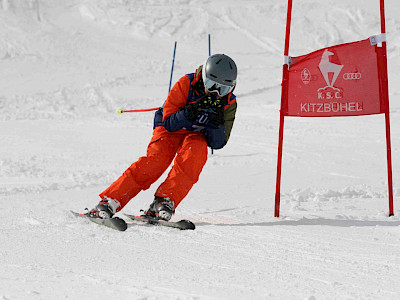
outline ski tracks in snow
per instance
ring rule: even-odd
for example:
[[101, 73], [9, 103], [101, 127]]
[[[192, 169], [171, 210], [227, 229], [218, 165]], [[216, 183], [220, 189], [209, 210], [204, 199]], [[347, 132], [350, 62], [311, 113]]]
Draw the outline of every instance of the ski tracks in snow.
[[[256, 284], [262, 284], [270, 292], [265, 295], [277, 298], [287, 297], [292, 298], [293, 294], [285, 292], [285, 285], [290, 282], [290, 286], [295, 287], [301, 297], [312, 297], [329, 299], [337, 297], [374, 297], [379, 298], [392, 297], [399, 292], [395, 283], [397, 254], [400, 244], [393, 243], [387, 247], [387, 252], [381, 253], [381, 238], [371, 239], [366, 235], [357, 233], [357, 229], [350, 231], [344, 227], [339, 233], [331, 231], [332, 227], [316, 224], [312, 227], [302, 225], [294, 226], [281, 226], [279, 221], [263, 224], [225, 225], [221, 232], [230, 231], [229, 236], [216, 232], [216, 238], [220, 241], [217, 246], [222, 257], [226, 254], [238, 269], [244, 269], [252, 277]], [[218, 228], [222, 225], [215, 225], [210, 228]], [[237, 245], [232, 248], [233, 243]]]

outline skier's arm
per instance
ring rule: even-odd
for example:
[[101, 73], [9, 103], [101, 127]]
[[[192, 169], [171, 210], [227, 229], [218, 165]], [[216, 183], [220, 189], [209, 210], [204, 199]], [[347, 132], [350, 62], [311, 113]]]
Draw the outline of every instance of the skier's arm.
[[174, 85], [168, 96], [163, 108], [163, 118], [164, 126], [168, 131], [172, 132], [177, 131], [184, 128], [190, 128], [194, 123], [188, 119], [188, 112], [183, 108], [185, 107], [189, 91], [190, 83], [189, 76], [185, 75]]
[[225, 129], [225, 136], [226, 142], [228, 142], [233, 125], [234, 124], [235, 116], [237, 108], [237, 102], [236, 102], [231, 105], [224, 111]]
[[173, 132], [177, 131], [181, 129], [186, 129], [188, 130], [192, 128], [192, 126], [196, 124], [196, 122], [190, 121], [188, 118], [188, 114], [187, 110], [183, 109], [175, 113], [168, 117], [167, 118], [164, 122], [164, 126], [167, 131]]
[[235, 102], [227, 108], [224, 112], [224, 124], [216, 127], [214, 126], [206, 127], [203, 132], [205, 133], [208, 146], [213, 149], [220, 149], [224, 147], [228, 142], [233, 125], [235, 118], [236, 111], [237, 107], [237, 103]]

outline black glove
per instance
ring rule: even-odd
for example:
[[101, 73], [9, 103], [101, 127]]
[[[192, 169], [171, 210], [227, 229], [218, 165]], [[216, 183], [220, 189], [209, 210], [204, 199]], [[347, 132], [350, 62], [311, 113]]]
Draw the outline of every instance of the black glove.
[[196, 100], [196, 102], [186, 105], [186, 107], [185, 108], [188, 113], [188, 119], [192, 121], [195, 121], [201, 112], [199, 105], [199, 104]]
[[211, 95], [206, 95], [204, 99], [202, 99], [201, 104], [204, 108], [213, 109], [211, 110], [223, 109], [224, 105], [224, 100], [220, 99], [222, 98], [218, 98], [213, 94], [209, 94]]
[[[206, 112], [210, 114], [210, 122], [214, 125], [219, 125], [224, 123], [220, 121], [223, 120], [224, 101], [222, 99], [218, 98], [212, 94], [209, 95], [205, 95], [197, 100], [193, 103], [186, 106], [186, 110], [188, 111], [189, 116], [189, 120], [193, 121], [197, 120], [198, 116]], [[222, 119], [221, 117], [222, 114]]]

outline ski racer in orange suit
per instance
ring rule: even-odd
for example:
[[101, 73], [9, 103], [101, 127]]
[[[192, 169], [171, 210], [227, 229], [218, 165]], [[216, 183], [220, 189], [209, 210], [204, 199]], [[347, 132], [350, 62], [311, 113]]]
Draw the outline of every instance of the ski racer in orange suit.
[[90, 216], [101, 218], [109, 218], [119, 211], [134, 197], [141, 191], [149, 188], [166, 170], [174, 159], [174, 164], [166, 179], [158, 188], [155, 193], [155, 199], [145, 214], [154, 218], [169, 221], [176, 208], [189, 192], [197, 181], [207, 159], [207, 145], [213, 149], [219, 149], [225, 146], [229, 138], [234, 121], [237, 107], [236, 98], [233, 92], [236, 84], [237, 70], [235, 62], [228, 56], [223, 54], [217, 54], [209, 57], [203, 66], [199, 67], [195, 72], [181, 77], [171, 90], [163, 106], [155, 113], [153, 136], [147, 148], [147, 154], [131, 165], [119, 178], [100, 194], [101, 200], [99, 204], [89, 212]]

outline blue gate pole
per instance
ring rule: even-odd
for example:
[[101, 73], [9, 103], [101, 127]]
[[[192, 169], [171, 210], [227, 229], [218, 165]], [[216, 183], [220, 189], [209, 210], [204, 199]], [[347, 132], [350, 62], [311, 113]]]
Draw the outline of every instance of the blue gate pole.
[[169, 90], [168, 94], [170, 92], [171, 88], [173, 73], [174, 67], [175, 57], [176, 51], [177, 41], [175, 41], [173, 56], [172, 65], [170, 77]]

